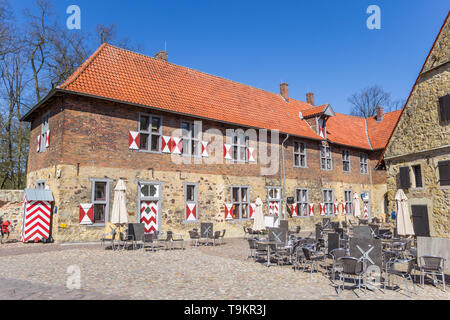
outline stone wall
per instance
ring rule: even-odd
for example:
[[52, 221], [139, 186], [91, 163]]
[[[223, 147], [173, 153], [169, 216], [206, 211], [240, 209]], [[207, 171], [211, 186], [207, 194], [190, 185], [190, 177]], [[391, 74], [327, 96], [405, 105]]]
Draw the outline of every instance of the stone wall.
[[0, 217], [5, 221], [9, 220], [13, 226], [13, 231], [11, 237], [20, 235], [22, 223], [23, 198], [24, 192], [21, 190], [0, 190]]

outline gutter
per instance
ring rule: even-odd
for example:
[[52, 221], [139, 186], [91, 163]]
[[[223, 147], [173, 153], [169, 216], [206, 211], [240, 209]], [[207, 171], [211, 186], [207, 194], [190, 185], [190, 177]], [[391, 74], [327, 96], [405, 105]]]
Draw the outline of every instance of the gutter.
[[285, 165], [284, 146], [285, 142], [289, 139], [290, 135], [288, 133], [286, 137], [284, 140], [281, 145], [282, 151], [282, 177], [283, 181], [282, 198], [282, 215], [283, 219], [286, 219], [285, 212], [285, 192], [286, 186], [285, 169]]

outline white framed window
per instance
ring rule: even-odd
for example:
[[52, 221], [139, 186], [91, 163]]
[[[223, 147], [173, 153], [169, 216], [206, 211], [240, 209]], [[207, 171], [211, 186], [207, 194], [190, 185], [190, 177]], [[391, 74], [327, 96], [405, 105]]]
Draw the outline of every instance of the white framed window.
[[231, 146], [232, 154], [232, 159], [237, 162], [248, 162], [248, 154], [249, 140], [249, 136], [246, 135], [242, 132], [237, 132], [233, 133]]
[[162, 125], [162, 119], [161, 117], [148, 114], [140, 114], [139, 119], [139, 130], [140, 136], [139, 140], [140, 144], [140, 150], [152, 152], [161, 152], [161, 147]]
[[307, 189], [296, 189], [296, 200], [298, 212], [298, 216], [303, 217], [307, 217], [308, 215], [309, 192], [309, 190]]
[[306, 144], [302, 142], [294, 141], [294, 167], [306, 168], [307, 166], [307, 161]]
[[331, 148], [332, 147], [328, 146], [321, 145], [320, 147], [321, 167], [322, 170], [332, 170], [332, 161]]
[[332, 189], [323, 189], [323, 202], [325, 206], [325, 214], [328, 215], [333, 215], [334, 213], [334, 190]]
[[40, 148], [40, 152], [45, 152], [47, 149], [46, 143], [46, 139], [49, 128], [49, 124], [50, 112], [46, 112], [42, 117], [41, 131]]
[[249, 217], [250, 194], [250, 187], [246, 186], [231, 186], [231, 199], [233, 206], [233, 219], [238, 220], [244, 219], [248, 219]]
[[369, 173], [368, 168], [368, 155], [365, 153], [360, 153], [360, 170], [361, 174], [367, 174]]
[[189, 156], [199, 156], [201, 151], [200, 152], [201, 146], [201, 139], [200, 137], [201, 133], [196, 127], [194, 121], [187, 121], [181, 121], [182, 139], [182, 154]]
[[110, 180], [106, 179], [91, 179], [92, 187], [91, 202], [93, 205], [93, 224], [102, 225], [109, 221], [109, 213], [110, 191]]
[[346, 172], [351, 172], [350, 150], [342, 150], [342, 157], [343, 171]]
[[[199, 184], [197, 183], [184, 183], [185, 191], [185, 222], [198, 222], [199, 220], [198, 196], [198, 190]], [[191, 211], [195, 210], [195, 219], [191, 216], [190, 215], [190, 219], [188, 219], [188, 215], [187, 213], [188, 207]]]
[[353, 213], [353, 209], [352, 204], [353, 199], [352, 190], [345, 190], [344, 193], [344, 203], [346, 206], [347, 210], [347, 214], [349, 215]]
[[269, 213], [272, 215], [279, 216], [281, 215], [281, 211], [282, 191], [281, 187], [267, 186], [269, 187], [266, 187], [268, 191], [267, 195], [267, 199], [269, 208]]

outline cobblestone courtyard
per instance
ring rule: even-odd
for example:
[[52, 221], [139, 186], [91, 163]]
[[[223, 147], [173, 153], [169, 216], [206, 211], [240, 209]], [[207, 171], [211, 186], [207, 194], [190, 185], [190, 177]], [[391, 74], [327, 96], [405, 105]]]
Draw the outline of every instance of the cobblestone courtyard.
[[[325, 300], [358, 299], [354, 291], [348, 289], [338, 295], [332, 282], [319, 273], [315, 273], [311, 279], [308, 272], [295, 271], [289, 266], [273, 266], [268, 268], [247, 258], [247, 242], [242, 239], [227, 239], [224, 245], [213, 247], [192, 247], [187, 245], [185, 250], [160, 250], [156, 252], [128, 251], [114, 251], [101, 249], [99, 245], [86, 244], [82, 245], [38, 244], [3, 244], [0, 249], [0, 299], [190, 299], [194, 300], [201, 299], [321, 299]], [[388, 290], [384, 293], [378, 290], [362, 292], [361, 299], [377, 300], [382, 299], [429, 299], [450, 300], [450, 294], [429, 284], [423, 289], [416, 285], [417, 293], [408, 298], [406, 290]], [[66, 286], [67, 280], [71, 275], [68, 271], [68, 266], [78, 266], [81, 272], [81, 289], [68, 290]], [[403, 288], [403, 282], [397, 281]]]

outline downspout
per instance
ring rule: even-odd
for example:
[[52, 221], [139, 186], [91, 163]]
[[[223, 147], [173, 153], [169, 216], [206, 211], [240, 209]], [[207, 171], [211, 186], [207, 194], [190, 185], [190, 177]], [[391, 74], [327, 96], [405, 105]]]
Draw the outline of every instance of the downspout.
[[283, 181], [282, 198], [282, 215], [283, 219], [286, 219], [285, 212], [285, 191], [286, 187], [285, 168], [284, 147], [285, 142], [289, 139], [290, 135], [288, 133], [287, 135], [283, 142], [282, 143], [282, 177]]

